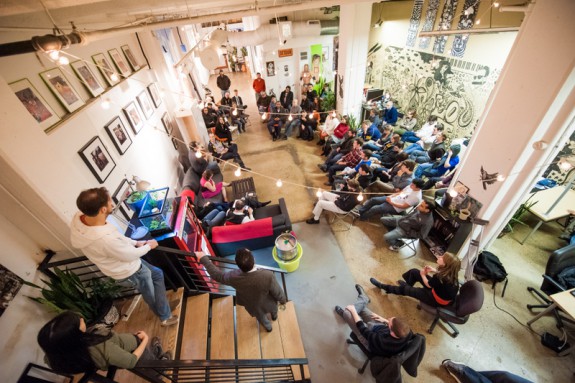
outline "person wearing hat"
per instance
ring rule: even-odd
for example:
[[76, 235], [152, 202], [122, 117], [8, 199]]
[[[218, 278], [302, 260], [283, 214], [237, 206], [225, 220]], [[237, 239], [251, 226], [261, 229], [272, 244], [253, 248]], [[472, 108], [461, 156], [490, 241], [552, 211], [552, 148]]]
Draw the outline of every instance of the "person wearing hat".
[[222, 98], [224, 98], [226, 93], [227, 91], [228, 93], [231, 86], [231, 81], [228, 76], [227, 77], [224, 73], [220, 68], [219, 75], [217, 78], [217, 83], [216, 83], [218, 87], [221, 91]]
[[414, 176], [418, 178], [425, 176], [429, 178], [434, 177], [439, 177], [445, 174], [449, 169], [453, 169], [458, 165], [459, 161], [459, 153], [462, 147], [458, 144], [453, 144], [450, 148], [442, 157], [435, 162], [429, 163], [420, 164], [415, 171]]

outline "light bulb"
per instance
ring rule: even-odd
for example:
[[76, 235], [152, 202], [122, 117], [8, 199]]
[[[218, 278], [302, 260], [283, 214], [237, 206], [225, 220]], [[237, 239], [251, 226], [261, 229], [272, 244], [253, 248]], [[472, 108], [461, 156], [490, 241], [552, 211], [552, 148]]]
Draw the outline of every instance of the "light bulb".
[[321, 189], [318, 189], [316, 193], [316, 195], [319, 199], [321, 197], [323, 193]]
[[117, 74], [115, 73], [113, 73], [110, 77], [111, 80], [114, 81], [114, 82], [119, 80], [119, 78]]
[[334, 70], [333, 72], [334, 76], [337, 75], [337, 70]]
[[479, 25], [481, 21], [480, 19], [477, 19], [475, 22], [476, 25]]
[[501, 182], [505, 180], [506, 177], [504, 175], [500, 174], [498, 174], [496, 180], [497, 178], [497, 181]]
[[241, 172], [241, 168], [239, 167], [235, 170], [234, 174], [236, 177], [240, 177], [242, 173]]
[[289, 113], [288, 120], [288, 121], [292, 121], [293, 119], [292, 115], [290, 114]]
[[202, 154], [200, 150], [196, 151], [195, 154], [196, 158], [201, 158], [202, 156]]
[[204, 107], [204, 103], [201, 101], [198, 102], [198, 107], [201, 109], [205, 108]]
[[494, 2], [493, 5], [496, 9], [497, 8], [500, 6], [500, 3], [498, 2]]
[[572, 166], [569, 162], [563, 159], [561, 159], [558, 164], [561, 170], [565, 171], [569, 170]]
[[310, 119], [313, 119], [313, 113], [310, 113], [309, 116]]
[[110, 100], [108, 98], [104, 98], [101, 103], [101, 107], [106, 110], [110, 108]]
[[267, 116], [267, 114], [265, 111], [262, 115], [262, 120], [265, 120]]
[[59, 57], [60, 52], [57, 50], [53, 50], [48, 53], [49, 57], [53, 60], [57, 60]]
[[362, 202], [364, 198], [362, 193], [360, 192], [358, 196], [357, 195], [357, 200], [361, 202], [361, 200]]
[[337, 112], [333, 111], [332, 116], [334, 119], [336, 117], [336, 113]]
[[238, 56], [234, 55], [232, 56], [234, 61], [237, 61], [237, 57]]
[[232, 112], [232, 115], [237, 116], [238, 113], [236, 108], [234, 108]]
[[69, 64], [69, 60], [68, 58], [64, 56], [60, 56], [58, 59], [58, 64], [61, 65], [67, 65]]
[[459, 194], [458, 193], [455, 189], [451, 189], [450, 191], [449, 189], [449, 195], [454, 198], [455, 197]]
[[272, 54], [275, 55], [276, 55], [276, 51], [273, 51]]
[[281, 187], [283, 185], [283, 181], [282, 183], [281, 179], [278, 179], [276, 183], [277, 188], [278, 187]]

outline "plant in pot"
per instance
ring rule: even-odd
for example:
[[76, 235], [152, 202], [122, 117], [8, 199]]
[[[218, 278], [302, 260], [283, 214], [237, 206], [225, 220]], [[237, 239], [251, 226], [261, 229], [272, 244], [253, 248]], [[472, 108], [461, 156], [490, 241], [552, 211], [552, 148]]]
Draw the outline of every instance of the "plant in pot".
[[135, 191], [129, 195], [125, 202], [131, 209], [137, 213], [138, 212], [139, 212], [142, 207], [144, 203], [147, 192], [145, 191]]
[[119, 319], [119, 315], [118, 311], [113, 304], [113, 300], [123, 288], [107, 277], [101, 278], [95, 278], [83, 283], [78, 276], [68, 269], [62, 270], [55, 268], [53, 277], [52, 275], [49, 281], [42, 280], [46, 286], [42, 287], [30, 282], [24, 281], [26, 285], [39, 289], [41, 292], [41, 297], [28, 297], [31, 299], [48, 307], [49, 311], [53, 311], [58, 314], [65, 311], [72, 311], [77, 313], [85, 319], [87, 326], [92, 328], [105, 327], [112, 327]]

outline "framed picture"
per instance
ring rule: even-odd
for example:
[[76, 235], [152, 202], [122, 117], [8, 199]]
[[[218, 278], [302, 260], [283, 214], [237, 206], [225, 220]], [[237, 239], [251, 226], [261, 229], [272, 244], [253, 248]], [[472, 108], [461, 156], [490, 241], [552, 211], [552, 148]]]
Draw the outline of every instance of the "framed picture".
[[154, 109], [151, 103], [150, 99], [146, 90], [143, 90], [137, 97], [138, 102], [143, 113], [146, 118], [147, 119], [148, 119], [153, 115], [154, 111]]
[[130, 68], [122, 56], [117, 49], [113, 48], [115, 49], [108, 50], [108, 52], [117, 69], [118, 69], [120, 73], [123, 77], [127, 77], [131, 72]]
[[156, 85], [156, 83], [151, 83], [147, 88], [149, 92], [151, 98], [156, 108], [158, 108], [162, 102], [162, 100], [160, 96], [160, 94]]
[[91, 69], [89, 68], [88, 63], [82, 60], [74, 61], [70, 65], [74, 71], [77, 76], [89, 92], [95, 97], [104, 92], [104, 89], [96, 78]]
[[0, 316], [1, 316], [15, 297], [23, 284], [23, 280], [17, 275], [12, 272], [0, 264]]
[[178, 150], [178, 142], [176, 138], [174, 137], [173, 136], [171, 140], [173, 145], [176, 150]]
[[132, 51], [128, 45], [122, 45], [121, 48], [125, 56], [133, 71], [138, 71], [141, 67], [138, 63]]
[[267, 75], [268, 77], [272, 77], [275, 76], [275, 65], [274, 61], [268, 61], [270, 62], [266, 62], [266, 67]]
[[132, 141], [122, 121], [119, 116], [117, 116], [105, 126], [107, 132], [119, 153], [122, 154], [126, 152], [126, 151], [132, 143]]
[[17, 97], [26, 109], [39, 124], [41, 128], [45, 130], [60, 120], [60, 118], [40, 95], [28, 79], [24, 79], [11, 83], [10, 86], [15, 93]]
[[128, 206], [125, 201], [132, 192], [134, 191], [130, 183], [124, 178], [114, 192], [112, 196], [112, 200], [116, 205], [120, 204], [119, 210], [126, 220], [130, 220], [131, 218], [129, 213], [132, 210]]
[[60, 68], [59, 67], [40, 73], [40, 76], [44, 81], [48, 87], [68, 112], [72, 112], [84, 105], [84, 102], [76, 91], [65, 77]]
[[168, 113], [166, 112], [165, 112], [161, 119], [162, 122], [166, 132], [170, 136], [174, 128], [173, 123]]
[[94, 62], [105, 79], [110, 86], [113, 86], [119, 82], [120, 82], [120, 77], [115, 71], [110, 64], [107, 58], [101, 53], [92, 56]]
[[134, 134], [138, 134], [144, 124], [144, 122], [138, 109], [135, 102], [131, 101], [123, 110], [134, 133]]
[[106, 180], [113, 170], [116, 165], [108, 151], [99, 137], [95, 136], [77, 152], [99, 182], [102, 183]]

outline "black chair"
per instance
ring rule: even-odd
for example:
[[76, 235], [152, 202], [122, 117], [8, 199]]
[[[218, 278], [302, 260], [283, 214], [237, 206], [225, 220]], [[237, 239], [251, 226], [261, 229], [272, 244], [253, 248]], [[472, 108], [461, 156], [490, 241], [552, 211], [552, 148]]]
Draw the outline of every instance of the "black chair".
[[[571, 268], [575, 268], [575, 243], [554, 251], [550, 256], [547, 262], [545, 272], [542, 276], [543, 280], [540, 291], [532, 287], [527, 287], [527, 290], [541, 299], [545, 303], [536, 305], [528, 304], [527, 307], [530, 311], [536, 308], [547, 309], [552, 303], [550, 295], [575, 287], [575, 286], [563, 277], [564, 272]], [[573, 323], [573, 321], [561, 315], [559, 309], [555, 309], [553, 313], [557, 321], [558, 326], [562, 326], [564, 320]]]
[[351, 331], [349, 340], [347, 338], [347, 343], [357, 345], [367, 357], [362, 367], [357, 370], [361, 375], [371, 360], [371, 365], [370, 369], [372, 374], [375, 378], [377, 383], [402, 383], [401, 370], [402, 366], [408, 374], [413, 377], [417, 377], [417, 369], [425, 353], [426, 347], [426, 337], [420, 334], [415, 334], [408, 342], [406, 349], [398, 354], [391, 357], [383, 357], [372, 354], [359, 340], [356, 334]]
[[459, 332], [453, 324], [463, 324], [467, 322], [471, 314], [480, 310], [483, 304], [484, 298], [483, 286], [476, 280], [471, 280], [466, 282], [462, 285], [458, 294], [453, 304], [448, 306], [436, 307], [428, 305], [420, 301], [417, 308], [436, 315], [428, 331], [430, 335], [440, 319], [449, 326], [453, 331], [450, 335], [455, 338], [459, 335]]

